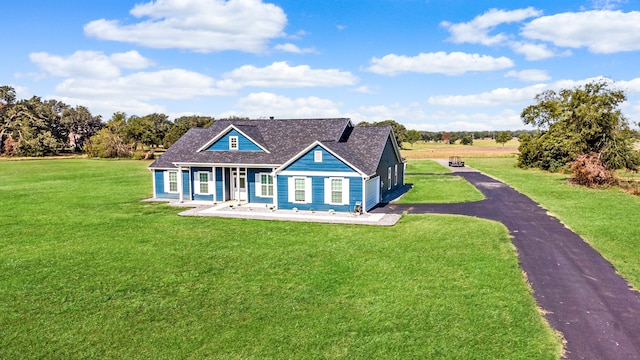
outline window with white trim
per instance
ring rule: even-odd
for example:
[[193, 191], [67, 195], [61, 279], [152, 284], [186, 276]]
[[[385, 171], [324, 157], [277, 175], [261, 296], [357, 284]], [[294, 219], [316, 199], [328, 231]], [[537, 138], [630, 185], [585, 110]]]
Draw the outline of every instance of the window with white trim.
[[318, 150], [314, 151], [314, 162], [322, 162], [322, 152], [321, 150]]
[[232, 150], [238, 150], [238, 136], [230, 136], [229, 139], [229, 149]]
[[390, 167], [388, 167], [387, 185], [387, 189], [390, 190], [392, 186], [392, 168]]
[[176, 171], [167, 171], [165, 174], [165, 192], [170, 193], [178, 193], [178, 172]]
[[213, 185], [211, 179], [212, 181], [212, 176], [211, 172], [204, 171], [200, 171], [195, 173], [194, 180], [194, 193], [196, 194], [207, 195], [212, 193], [212, 189]]
[[398, 182], [398, 164], [395, 164], [394, 175], [394, 186], [397, 186]]
[[305, 194], [306, 187], [306, 183], [305, 178], [294, 178], [294, 201], [297, 202], [304, 202], [306, 197], [306, 192]]
[[268, 173], [256, 173], [256, 196], [261, 197], [273, 197], [274, 193], [273, 176]]
[[331, 202], [334, 203], [341, 203], [342, 201], [342, 179], [331, 179]]
[[326, 204], [339, 205], [344, 205], [349, 203], [349, 178], [326, 178], [324, 183], [325, 187], [324, 189], [325, 201]]
[[288, 201], [292, 203], [312, 203], [312, 178], [308, 177], [300, 176], [288, 177]]

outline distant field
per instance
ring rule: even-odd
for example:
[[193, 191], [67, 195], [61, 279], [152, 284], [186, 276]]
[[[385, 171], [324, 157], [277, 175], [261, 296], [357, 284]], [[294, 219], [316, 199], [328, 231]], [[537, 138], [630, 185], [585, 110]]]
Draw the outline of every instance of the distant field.
[[[117, 359], [222, 359], [328, 358], [361, 359], [558, 359], [561, 345], [537, 310], [505, 227], [495, 222], [458, 216], [426, 215], [404, 216], [396, 226], [386, 227], [187, 217], [176, 216], [180, 209], [161, 204], [138, 201], [151, 195], [151, 175], [142, 161], [61, 160], [0, 161], [0, 359], [47, 359], [94, 358]], [[417, 168], [424, 171], [434, 165], [425, 163]]]
[[450, 156], [462, 156], [463, 158], [478, 157], [514, 157], [518, 152], [518, 141], [515, 139], [506, 143], [504, 147], [493, 140], [475, 140], [473, 145], [465, 145], [428, 142], [420, 142], [416, 143], [412, 146], [408, 143], [403, 143], [402, 155], [408, 159], [446, 159]]

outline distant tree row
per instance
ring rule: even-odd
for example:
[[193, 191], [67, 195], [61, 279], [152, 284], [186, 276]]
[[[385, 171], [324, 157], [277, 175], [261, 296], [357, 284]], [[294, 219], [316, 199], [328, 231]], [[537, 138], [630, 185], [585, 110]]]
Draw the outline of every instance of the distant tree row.
[[99, 131], [103, 126], [100, 116], [93, 116], [87, 108], [83, 106], [72, 107], [57, 100], [43, 100], [39, 97], [35, 96], [29, 99], [17, 100], [15, 89], [9, 86], [0, 86], [0, 155], [7, 156], [40, 156], [55, 155], [65, 151], [72, 151], [81, 152], [89, 138]]
[[111, 119], [104, 123], [99, 115], [95, 116], [84, 106], [73, 107], [56, 100], [43, 100], [39, 97], [35, 96], [30, 99], [17, 100], [15, 89], [9, 86], [0, 86], [0, 155], [34, 157], [56, 155], [66, 152], [86, 153], [91, 157], [111, 158], [116, 157], [148, 157], [149, 153], [144, 151], [160, 146], [169, 147], [191, 128], [211, 126], [215, 121], [213, 117], [201, 116], [183, 116], [172, 122], [167, 115], [155, 113], [144, 116], [135, 116], [127, 117], [125, 113], [120, 112], [114, 113]]
[[168, 148], [190, 129], [197, 127], [210, 127], [215, 121], [213, 117], [201, 116], [185, 116], [178, 118], [172, 123], [166, 114], [153, 113], [142, 117], [136, 116], [127, 117], [125, 113], [119, 112], [115, 114], [97, 134], [90, 138], [86, 148], [87, 155], [91, 157], [112, 158], [132, 157], [137, 158], [151, 158], [153, 154], [153, 149], [161, 146]]
[[[422, 131], [419, 132], [421, 136], [421, 140], [428, 142], [441, 142], [453, 144], [459, 141], [464, 145], [470, 145], [474, 140], [483, 139], [490, 139], [497, 140], [499, 137], [502, 141], [506, 135], [509, 139], [516, 137], [523, 133], [527, 133], [533, 136], [538, 130], [516, 130], [514, 131], [464, 131], [452, 132], [442, 131], [438, 132]], [[502, 144], [505, 142], [497, 141], [497, 142]]]

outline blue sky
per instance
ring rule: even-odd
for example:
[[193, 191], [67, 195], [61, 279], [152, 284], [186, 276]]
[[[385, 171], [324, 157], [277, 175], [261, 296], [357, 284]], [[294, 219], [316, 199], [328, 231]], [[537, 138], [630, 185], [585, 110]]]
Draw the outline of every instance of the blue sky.
[[519, 114], [539, 92], [551, 89], [570, 88], [602, 76], [610, 78], [629, 96], [622, 109], [632, 123], [640, 122], [640, 5], [635, 0], [537, 1], [394, 0], [325, 0], [321, 1], [199, 0], [61, 0], [57, 1], [25, 0], [4, 3], [0, 31], [5, 42], [0, 60], [0, 85], [13, 85], [20, 99], [38, 96], [57, 99], [71, 105], [84, 105], [107, 121], [115, 111], [142, 116], [156, 111], [174, 117], [195, 114], [219, 118], [231, 116], [293, 118], [324, 117], [351, 117], [355, 122], [394, 119], [410, 129], [437, 131], [524, 129]]

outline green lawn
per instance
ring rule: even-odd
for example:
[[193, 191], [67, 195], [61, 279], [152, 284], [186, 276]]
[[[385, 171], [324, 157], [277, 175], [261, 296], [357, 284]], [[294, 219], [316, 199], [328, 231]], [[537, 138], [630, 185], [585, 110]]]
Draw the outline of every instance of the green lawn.
[[630, 195], [615, 189], [604, 190], [592, 189], [567, 184], [567, 175], [549, 173], [536, 170], [525, 170], [517, 168], [515, 159], [469, 159], [469, 164], [506, 182], [521, 192], [529, 196], [555, 215], [565, 224], [580, 235], [613, 264], [617, 271], [623, 275], [635, 288], [640, 289], [640, 197]]
[[180, 210], [163, 204], [138, 202], [151, 194], [151, 176], [142, 161], [42, 160], [0, 163], [0, 359], [135, 358], [217, 358], [357, 358], [558, 359], [561, 344], [539, 315], [519, 267], [505, 227], [489, 221], [453, 216], [404, 216], [395, 227], [357, 226], [176, 216]]
[[398, 200], [397, 203], [405, 204], [424, 203], [452, 203], [478, 201], [484, 199], [482, 193], [463, 178], [455, 175], [451, 175], [451, 170], [443, 166], [432, 160], [409, 160], [407, 164], [405, 183], [413, 185], [412, 189]]

